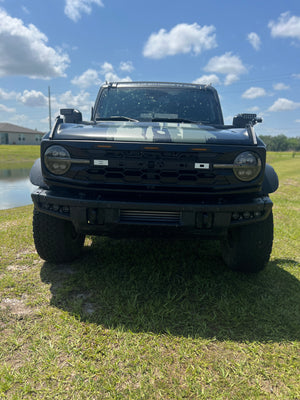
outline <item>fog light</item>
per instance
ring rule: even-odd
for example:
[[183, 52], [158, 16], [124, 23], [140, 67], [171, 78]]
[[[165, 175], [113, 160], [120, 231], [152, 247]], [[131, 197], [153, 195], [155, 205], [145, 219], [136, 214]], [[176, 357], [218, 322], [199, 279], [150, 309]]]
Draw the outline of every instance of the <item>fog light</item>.
[[245, 219], [249, 219], [251, 217], [251, 213], [248, 211], [244, 212], [243, 211], [243, 216]]
[[240, 214], [236, 212], [232, 214], [232, 219], [237, 220], [239, 219], [240, 215]]

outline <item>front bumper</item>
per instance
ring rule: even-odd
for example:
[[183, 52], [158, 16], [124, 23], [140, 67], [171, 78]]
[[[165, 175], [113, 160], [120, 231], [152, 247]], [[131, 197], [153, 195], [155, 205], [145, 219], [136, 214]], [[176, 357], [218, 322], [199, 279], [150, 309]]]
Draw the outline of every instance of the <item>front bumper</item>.
[[161, 228], [176, 228], [177, 232], [183, 231], [206, 236], [217, 236], [224, 235], [230, 227], [255, 223], [266, 219], [271, 211], [273, 203], [268, 196], [260, 197], [241, 202], [229, 202], [221, 204], [215, 204], [202, 202], [202, 204], [145, 202], [94, 200], [83, 199], [78, 195], [59, 195], [49, 190], [38, 188], [31, 194], [36, 210], [60, 218], [71, 221], [78, 232], [89, 234], [101, 234], [116, 230], [121, 231], [123, 226], [155, 226]]

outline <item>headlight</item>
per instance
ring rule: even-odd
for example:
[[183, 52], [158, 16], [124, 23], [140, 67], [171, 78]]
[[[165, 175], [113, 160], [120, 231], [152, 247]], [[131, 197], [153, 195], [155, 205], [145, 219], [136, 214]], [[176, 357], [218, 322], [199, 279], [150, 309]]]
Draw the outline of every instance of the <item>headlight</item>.
[[62, 175], [68, 171], [71, 165], [71, 160], [69, 152], [63, 147], [58, 145], [55, 145], [48, 147], [44, 155], [44, 161], [47, 168], [50, 172], [56, 175]]
[[242, 181], [250, 181], [256, 178], [259, 174], [261, 170], [262, 166], [261, 160], [258, 155], [257, 155], [252, 152], [243, 152], [236, 157], [234, 161], [233, 168], [234, 173], [237, 178]]

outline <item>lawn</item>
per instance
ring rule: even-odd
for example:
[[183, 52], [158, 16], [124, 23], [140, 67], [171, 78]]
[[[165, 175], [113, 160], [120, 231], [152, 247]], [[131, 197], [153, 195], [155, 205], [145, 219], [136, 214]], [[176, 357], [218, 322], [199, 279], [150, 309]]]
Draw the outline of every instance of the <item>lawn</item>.
[[40, 157], [40, 146], [36, 145], [0, 145], [0, 169], [5, 169], [30, 168], [33, 164], [36, 159]]
[[0, 399], [244, 399], [300, 399], [300, 234], [299, 230], [300, 190], [300, 156], [289, 153], [271, 153], [267, 157], [279, 174], [280, 188], [271, 196], [274, 203], [275, 237], [271, 259], [266, 269], [257, 275], [244, 275], [227, 270], [222, 262], [218, 242], [180, 241], [169, 239], [125, 239], [119, 240], [89, 237], [86, 241], [83, 256], [76, 262], [57, 266], [43, 262], [35, 252], [31, 230], [32, 206], [0, 211]]

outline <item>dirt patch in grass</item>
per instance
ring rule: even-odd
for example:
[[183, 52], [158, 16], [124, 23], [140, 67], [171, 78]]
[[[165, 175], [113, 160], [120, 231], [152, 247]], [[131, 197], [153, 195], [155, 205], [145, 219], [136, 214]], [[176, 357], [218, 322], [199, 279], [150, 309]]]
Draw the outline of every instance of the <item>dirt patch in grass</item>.
[[286, 179], [284, 182], [285, 185], [293, 185], [291, 186], [299, 187], [299, 182], [296, 180], [290, 179]]
[[22, 296], [22, 298], [21, 299], [13, 298], [9, 298], [7, 297], [3, 299], [2, 300], [0, 304], [0, 309], [10, 313], [11, 314], [18, 316], [22, 316], [29, 315], [33, 313], [33, 309], [32, 308], [27, 306], [26, 303], [26, 296]]

